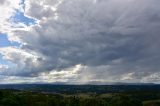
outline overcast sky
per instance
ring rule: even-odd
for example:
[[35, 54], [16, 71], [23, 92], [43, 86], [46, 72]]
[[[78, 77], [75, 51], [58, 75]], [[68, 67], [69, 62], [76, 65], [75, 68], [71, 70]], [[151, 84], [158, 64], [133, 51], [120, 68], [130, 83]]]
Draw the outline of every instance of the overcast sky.
[[100, 83], [105, 84], [115, 82], [126, 82], [131, 83], [135, 82], [156, 83], [160, 83], [160, 7], [160, 0], [0, 0], [0, 83], [53, 83], [62, 82], [68, 84], [77, 84]]

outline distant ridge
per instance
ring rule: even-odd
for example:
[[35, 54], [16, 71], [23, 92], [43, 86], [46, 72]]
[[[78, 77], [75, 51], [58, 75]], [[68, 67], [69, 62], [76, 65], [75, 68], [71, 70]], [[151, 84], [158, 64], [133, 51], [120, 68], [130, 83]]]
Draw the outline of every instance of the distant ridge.
[[157, 85], [154, 83], [134, 83], [120, 82], [109, 82], [111, 83], [105, 82], [107, 83], [103, 82], [96, 81], [92, 81], [88, 83], [90, 84], [88, 85]]
[[87, 83], [77, 83], [79, 84], [71, 83], [58, 82], [50, 83], [44, 83], [40, 82], [36, 83], [15, 83], [11, 84], [13, 83], [5, 84], [0, 84], [0, 86], [7, 85], [160, 85], [160, 84], [152, 83], [134, 83], [120, 82], [105, 82], [95, 81], [91, 81]]

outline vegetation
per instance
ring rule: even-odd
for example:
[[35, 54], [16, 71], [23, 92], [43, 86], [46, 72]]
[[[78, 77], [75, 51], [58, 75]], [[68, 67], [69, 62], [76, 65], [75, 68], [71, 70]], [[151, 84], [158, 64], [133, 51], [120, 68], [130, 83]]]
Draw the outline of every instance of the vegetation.
[[160, 106], [160, 85], [148, 84], [150, 85], [61, 85], [41, 84], [16, 84], [14, 85], [0, 85], [0, 106]]
[[150, 101], [145, 101], [143, 102], [144, 106], [160, 106], [160, 100], [148, 100]]
[[133, 92], [113, 93], [100, 94], [92, 93], [82, 93], [70, 94], [54, 93], [38, 92], [19, 90], [10, 89], [6, 89], [4, 90], [0, 90], [0, 106], [160, 106], [160, 100], [159, 102], [160, 96], [160, 92], [158, 91], [145, 91], [141, 92], [137, 91]]

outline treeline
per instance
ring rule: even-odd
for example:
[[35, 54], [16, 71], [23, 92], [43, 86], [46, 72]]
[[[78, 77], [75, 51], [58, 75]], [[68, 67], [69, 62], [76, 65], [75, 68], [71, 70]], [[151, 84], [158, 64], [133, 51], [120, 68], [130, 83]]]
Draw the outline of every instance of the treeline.
[[[119, 93], [112, 94], [109, 96], [103, 96], [103, 97], [100, 95], [91, 95], [88, 97], [77, 96], [73, 95], [57, 94], [50, 94], [31, 92], [27, 91], [9, 90], [0, 90], [0, 106], [143, 106], [142, 100], [147, 100], [151, 99], [149, 97], [153, 98], [154, 94], [155, 96], [155, 92], [146, 94], [146, 92], [142, 92], [136, 93], [137, 92]], [[158, 98], [159, 93], [155, 98]], [[150, 96], [147, 98], [145, 98], [145, 96]], [[156, 106], [155, 104], [154, 106]]]
[[4, 85], [0, 85], [0, 89], [17, 89], [24, 90], [37, 91], [42, 92], [40, 91], [48, 92], [53, 93], [51, 92], [72, 94], [79, 93], [86, 93], [90, 92], [98, 94], [111, 93], [119, 93], [131, 91], [138, 91], [136, 92], [141, 91], [139, 92], [144, 91], [160, 91], [160, 85], [153, 85], [155, 84], [151, 85], [60, 85], [44, 84], [17, 84], [9, 85], [11, 84], [8, 84]]

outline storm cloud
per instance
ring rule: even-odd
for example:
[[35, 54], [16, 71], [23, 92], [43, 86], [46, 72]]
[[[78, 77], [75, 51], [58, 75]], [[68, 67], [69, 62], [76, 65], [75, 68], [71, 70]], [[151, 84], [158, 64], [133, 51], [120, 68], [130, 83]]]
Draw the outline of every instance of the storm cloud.
[[39, 78], [42, 80], [47, 77], [45, 81], [55, 82], [60, 81], [70, 83], [88, 83], [93, 81], [110, 82], [122, 81], [135, 82], [154, 82], [158, 83], [160, 81], [159, 77], [160, 71], [160, 51], [159, 47], [160, 43], [160, 6], [159, 8], [160, 2], [159, 0], [102, 0], [42, 0], [26, 0], [25, 2], [24, 15], [29, 18], [33, 19], [38, 22], [36, 24], [19, 28], [9, 28], [13, 30], [6, 32], [9, 40], [13, 42], [19, 42], [21, 47], [10, 47], [0, 48], [0, 52], [3, 56], [3, 60], [9, 61], [14, 65], [0, 68], [0, 69], [4, 70], [0, 72], [3, 75], [20, 77]]

